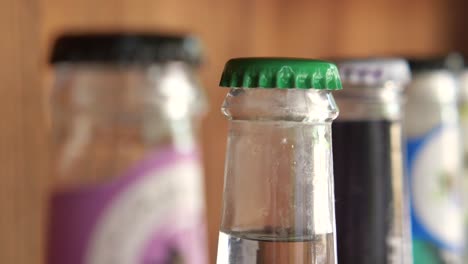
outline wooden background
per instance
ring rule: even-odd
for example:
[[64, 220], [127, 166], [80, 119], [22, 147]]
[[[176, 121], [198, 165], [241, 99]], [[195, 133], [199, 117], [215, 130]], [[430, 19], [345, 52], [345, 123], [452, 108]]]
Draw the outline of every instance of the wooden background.
[[218, 110], [227, 90], [217, 88], [217, 82], [224, 63], [229, 57], [244, 56], [286, 56], [319, 57], [384, 55], [427, 55], [440, 53], [455, 49], [468, 52], [468, 25], [466, 17], [468, 4], [464, 4], [462, 0], [379, 0], [269, 0], [201, 0], [195, 1], [165, 0], [0, 0], [0, 255], [0, 263], [11, 264], [40, 264], [43, 257], [44, 221], [43, 204], [48, 177], [47, 84], [47, 58], [52, 40], [61, 32], [69, 30], [181, 30], [189, 31], [199, 35], [205, 44], [207, 62], [200, 73], [210, 100], [211, 110], [206, 119], [203, 134], [204, 144], [211, 264], [214, 262], [222, 187], [225, 146], [226, 122]]

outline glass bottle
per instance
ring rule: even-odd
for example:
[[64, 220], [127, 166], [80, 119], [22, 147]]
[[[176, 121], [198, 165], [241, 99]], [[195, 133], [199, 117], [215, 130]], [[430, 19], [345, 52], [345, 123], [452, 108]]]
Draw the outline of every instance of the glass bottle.
[[[465, 233], [466, 238], [468, 234], [468, 68], [464, 67], [458, 71], [458, 82], [460, 91], [459, 96], [458, 108], [459, 112], [460, 120], [461, 137], [463, 142], [463, 183], [463, 199], [464, 211]], [[464, 255], [464, 259], [465, 263], [468, 263], [468, 243], [465, 243]]]
[[345, 60], [337, 63], [345, 90], [337, 94], [336, 101], [340, 108], [340, 116], [332, 125], [334, 148], [334, 166], [336, 209], [337, 241], [338, 258], [348, 264], [383, 264], [387, 263], [402, 264], [412, 263], [411, 252], [411, 235], [407, 186], [404, 176], [403, 160], [402, 115], [403, 89], [410, 79], [410, 70], [406, 61], [399, 59], [377, 59]]
[[231, 88], [224, 102], [222, 110], [229, 120], [229, 130], [226, 161], [222, 219], [219, 238], [217, 264], [276, 264], [280, 263], [301, 264], [336, 264], [331, 132], [331, 123], [339, 113], [330, 90], [342, 89], [336, 65], [327, 62], [301, 59], [259, 58], [230, 59], [226, 64], [220, 85]]
[[459, 119], [457, 108], [457, 84], [454, 74], [448, 69], [444, 67], [442, 62], [422, 60], [411, 60], [410, 62], [413, 78], [406, 91], [407, 99], [405, 125], [407, 143], [407, 162], [411, 191], [411, 211], [414, 264], [441, 263], [462, 263], [461, 259], [464, 243], [463, 207], [461, 197], [462, 177], [462, 145], [460, 140]]
[[56, 41], [52, 56], [55, 78], [52, 97], [53, 107], [53, 178], [50, 190], [47, 264], [84, 264], [207, 263], [206, 254], [202, 173], [196, 134], [197, 124], [203, 113], [204, 101], [194, 72], [200, 56], [198, 41], [191, 37], [154, 34], [104, 34], [90, 34], [66, 35]]

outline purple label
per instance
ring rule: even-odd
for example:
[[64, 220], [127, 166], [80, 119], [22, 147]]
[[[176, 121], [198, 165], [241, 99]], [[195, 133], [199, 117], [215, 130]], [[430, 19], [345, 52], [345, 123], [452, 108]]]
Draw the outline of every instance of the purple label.
[[182, 154], [172, 150], [166, 150], [154, 154], [117, 179], [100, 185], [84, 186], [64, 192], [53, 193], [50, 206], [50, 219], [48, 264], [161, 264], [184, 263], [202, 264], [207, 263], [205, 243], [205, 229], [203, 215], [203, 199], [201, 184], [201, 172], [197, 157], [194, 153]]

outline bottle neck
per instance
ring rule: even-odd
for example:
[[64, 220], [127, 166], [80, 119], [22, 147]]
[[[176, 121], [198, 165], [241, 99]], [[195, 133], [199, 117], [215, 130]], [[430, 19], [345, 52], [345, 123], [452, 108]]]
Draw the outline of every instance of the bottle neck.
[[[201, 115], [203, 101], [198, 99], [201, 95], [197, 85], [192, 79], [191, 71], [181, 63], [169, 63], [146, 66], [128, 65], [104, 65], [100, 64], [84, 65], [58, 65], [56, 83], [52, 96], [53, 106], [53, 118], [55, 165], [57, 177], [68, 178], [88, 178], [92, 180], [103, 177], [117, 175], [156, 149], [170, 147], [182, 151], [194, 151], [195, 143], [194, 127]], [[94, 162], [99, 165], [99, 170], [92, 168], [86, 171], [87, 165]]]
[[190, 116], [199, 114], [205, 110], [205, 102], [197, 81], [190, 66], [180, 62], [169, 62], [160, 64], [137, 65], [101, 64], [97, 63], [91, 64], [61, 64], [56, 66], [56, 78], [52, 95], [54, 107], [65, 114], [72, 114], [80, 111], [97, 115], [101, 114], [118, 113], [122, 114], [131, 113], [139, 113], [143, 110], [160, 112], [171, 119], [176, 119], [186, 115]]
[[332, 235], [334, 231], [333, 185], [332, 168], [331, 123], [338, 113], [336, 106], [330, 93], [325, 91], [264, 89], [232, 89], [226, 99], [223, 110], [230, 120], [225, 176], [223, 217], [221, 231], [227, 233], [248, 236], [252, 239], [259, 239], [281, 241], [291, 241], [310, 240], [322, 235]]
[[459, 114], [457, 106], [457, 99], [458, 94], [457, 83], [452, 73], [442, 70], [433, 70], [414, 74], [413, 79], [406, 92], [407, 102], [405, 108], [405, 129], [406, 135], [410, 138], [421, 136], [440, 126], [457, 128], [459, 124]]
[[402, 115], [402, 108], [403, 98], [402, 94], [403, 88], [402, 86], [392, 82], [388, 82], [380, 86], [373, 87], [359, 86], [348, 86], [344, 90], [337, 94], [336, 99], [340, 108], [341, 113], [338, 119], [343, 121], [382, 120], [396, 121], [401, 119]]
[[309, 89], [289, 89], [241, 88], [232, 88], [226, 97], [222, 107], [222, 111], [228, 119], [233, 120], [268, 121], [278, 121], [313, 124], [330, 122], [338, 116], [338, 108], [330, 91]]

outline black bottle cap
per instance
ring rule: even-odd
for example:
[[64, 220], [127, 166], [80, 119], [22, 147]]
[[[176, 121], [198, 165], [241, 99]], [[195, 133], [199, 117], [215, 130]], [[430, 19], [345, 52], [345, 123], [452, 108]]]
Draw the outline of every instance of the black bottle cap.
[[158, 63], [172, 61], [182, 61], [187, 63], [196, 65], [200, 63], [201, 57], [201, 45], [198, 39], [190, 35], [176, 35], [152, 33], [83, 33], [81, 34], [68, 34], [60, 36], [55, 42], [50, 60], [52, 64], [65, 62], [70, 63], [108, 63], [131, 64], [139, 64]]
[[445, 56], [436, 56], [424, 58], [412, 58], [408, 59], [409, 64], [412, 72], [416, 72], [434, 70], [448, 70], [453, 72], [457, 72], [463, 69], [464, 63], [463, 57], [461, 54], [453, 52]]

